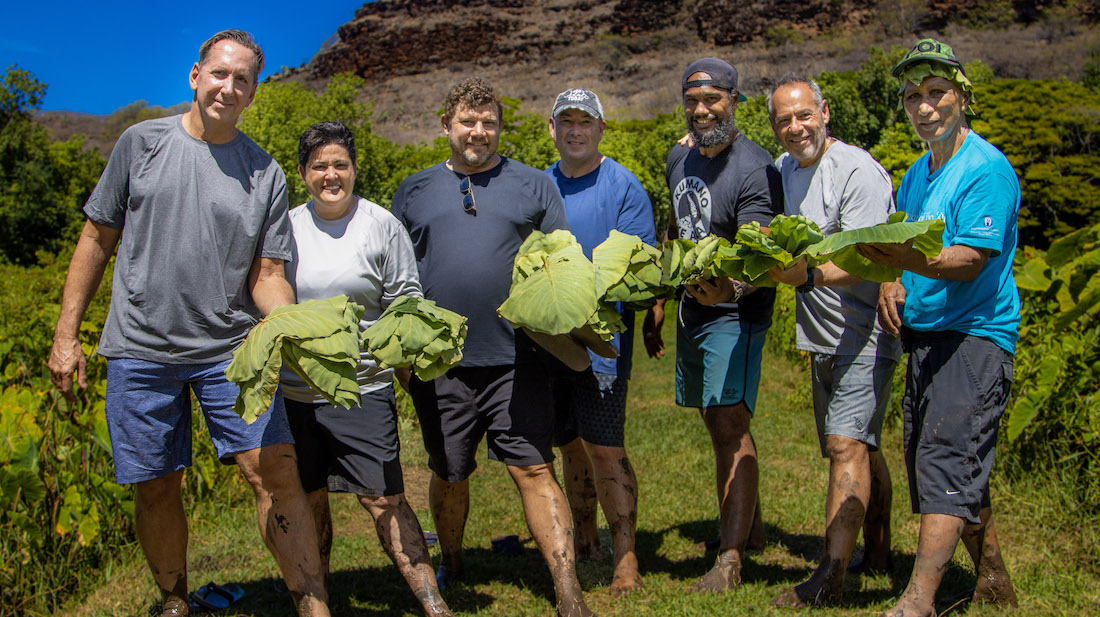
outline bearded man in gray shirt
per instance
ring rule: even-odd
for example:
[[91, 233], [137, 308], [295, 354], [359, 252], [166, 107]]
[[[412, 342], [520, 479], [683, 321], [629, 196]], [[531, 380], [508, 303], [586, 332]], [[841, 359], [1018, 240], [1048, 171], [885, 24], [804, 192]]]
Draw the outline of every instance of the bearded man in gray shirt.
[[[879, 285], [851, 275], [829, 262], [810, 269], [802, 261], [786, 270], [773, 269], [771, 275], [776, 281], [797, 286], [797, 348], [810, 352], [814, 409], [822, 455], [831, 461], [826, 508], [825, 548], [821, 563], [810, 579], [774, 598], [773, 606], [800, 607], [833, 604], [840, 600], [846, 571], [861, 527], [864, 531], [865, 549], [861, 569], [884, 570], [889, 568], [891, 479], [879, 446], [879, 434], [900, 349], [896, 338], [885, 333], [875, 318]], [[894, 208], [891, 180], [885, 171], [866, 151], [828, 136], [829, 107], [816, 83], [807, 78], [791, 75], [783, 77], [768, 97], [769, 115], [777, 141], [787, 151], [776, 160], [782, 176], [786, 215], [803, 215], [817, 224], [825, 235], [885, 222]]]
[[112, 444], [116, 482], [135, 485], [135, 526], [137, 535], [163, 599], [163, 616], [189, 615], [187, 572], [187, 522], [180, 493], [184, 470], [191, 464], [191, 390], [199, 399], [220, 460], [236, 464], [255, 491], [261, 535], [280, 566], [300, 615], [329, 616], [313, 522], [298, 476], [282, 395], [277, 393], [271, 409], [249, 426], [231, 409], [238, 390], [223, 374], [234, 349], [261, 315], [295, 300], [282, 266], [291, 257], [285, 176], [273, 158], [235, 128], [238, 117], [254, 98], [264, 54], [247, 32], [227, 29], [204, 42], [188, 78], [195, 97], [184, 115], [139, 123], [123, 132], [85, 209], [87, 219], [70, 264], [49, 363], [52, 379], [67, 399], [74, 400], [73, 373], [81, 387], [86, 387], [85, 360], [78, 336], [80, 323], [117, 246], [111, 303], [98, 350], [107, 359], [106, 416]]

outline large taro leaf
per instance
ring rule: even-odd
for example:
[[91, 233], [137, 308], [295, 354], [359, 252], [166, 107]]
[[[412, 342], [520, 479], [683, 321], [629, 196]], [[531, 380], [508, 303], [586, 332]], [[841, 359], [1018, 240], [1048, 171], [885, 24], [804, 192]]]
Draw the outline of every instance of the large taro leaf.
[[1014, 276], [1017, 287], [1024, 290], [1043, 292], [1049, 289], [1052, 283], [1051, 279], [1048, 275], [1050, 268], [1044, 260], [1040, 257], [1036, 257], [1027, 261], [1020, 267], [1015, 269]]
[[[349, 302], [347, 296], [340, 295], [321, 300], [308, 300], [301, 303], [278, 307], [251, 330], [245, 340], [234, 350], [232, 363], [226, 370], [227, 378], [237, 383], [241, 383], [253, 377], [260, 371], [271, 356], [271, 350], [280, 336], [289, 335], [299, 339], [322, 338], [347, 328], [352, 316], [356, 327], [363, 310], [359, 305]], [[352, 308], [351, 315], [345, 313], [350, 304]]]
[[1049, 265], [1056, 268], [1061, 267], [1100, 247], [1100, 224], [1096, 224], [1089, 227], [1079, 229], [1052, 242], [1047, 252], [1046, 259]]
[[[608, 289], [621, 283], [628, 277], [633, 282], [660, 286], [660, 252], [642, 241], [639, 237], [612, 230], [607, 239], [593, 250], [593, 264], [595, 271], [596, 296], [602, 298], [607, 293]], [[638, 280], [641, 273], [643, 280]]]
[[686, 239], [674, 239], [666, 242], [662, 245], [661, 263], [662, 267], [662, 286], [668, 288], [675, 288], [683, 282], [683, 260], [688, 251], [694, 246], [693, 241]]
[[284, 360], [309, 383], [311, 387], [332, 404], [348, 408], [361, 402], [357, 379], [358, 358], [338, 360], [315, 354], [298, 346], [292, 340], [283, 346]]
[[518, 251], [514, 266], [512, 284], [513, 288], [540, 268], [549, 255], [568, 246], [579, 246], [574, 236], [568, 230], [555, 230], [548, 235], [536, 230], [529, 235]]
[[411, 365], [412, 359], [407, 357], [399, 339], [396, 337], [389, 337], [383, 341], [379, 341], [379, 346], [369, 345], [368, 350], [380, 366], [385, 367], [399, 367]]
[[302, 341], [312, 339], [324, 339], [341, 333], [345, 341], [332, 344], [335, 355], [347, 358], [354, 356], [357, 362], [358, 352], [351, 352], [351, 346], [356, 345], [359, 320], [364, 309], [342, 294], [328, 299], [308, 300], [304, 302], [277, 308], [251, 330], [248, 336], [234, 352], [232, 361], [225, 371], [226, 377], [240, 386], [240, 392], [234, 404], [234, 410], [250, 424], [269, 408], [279, 381], [279, 374], [283, 361], [283, 346], [291, 343], [287, 339]]
[[612, 305], [602, 301], [598, 309], [589, 320], [588, 324], [596, 334], [606, 341], [611, 341], [615, 333], [625, 331], [626, 327], [621, 315]]
[[295, 345], [308, 352], [318, 356], [347, 361], [356, 366], [360, 358], [359, 335], [358, 323], [354, 328], [348, 328], [327, 337], [307, 339], [300, 339], [296, 337], [287, 337]]
[[[275, 393], [279, 384], [279, 375], [282, 364], [282, 355], [281, 350], [282, 338], [280, 335], [270, 347], [268, 360], [261, 364], [263, 368], [252, 377], [242, 381], [230, 380], [238, 383], [239, 393], [233, 405], [234, 411], [244, 419], [246, 423], [251, 424], [270, 407]], [[225, 370], [228, 378], [229, 369]]]
[[[1093, 276], [1082, 291], [1077, 295], [1077, 302], [1057, 315], [1054, 324], [1055, 329], [1065, 329], [1077, 319], [1094, 316], [1100, 311], [1100, 277]], [[1081, 319], [1083, 325], [1087, 320]]]
[[558, 250], [545, 259], [542, 267], [512, 288], [508, 297], [496, 312], [517, 327], [526, 327], [531, 330], [549, 334], [563, 334], [586, 324], [597, 308], [593, 267], [577, 243]]
[[901, 275], [901, 270], [872, 263], [857, 252], [856, 244], [903, 244], [912, 240], [912, 247], [928, 257], [935, 257], [942, 249], [942, 235], [945, 228], [944, 222], [938, 219], [910, 222], [905, 220], [905, 213], [898, 212], [891, 215], [887, 223], [832, 234], [819, 243], [811, 246], [804, 252], [807, 256], [824, 261], [829, 260], [848, 273], [870, 281], [881, 282], [893, 281]]
[[435, 379], [461, 360], [464, 341], [467, 329], [465, 317], [437, 305], [433, 301], [418, 297], [402, 296], [394, 301], [372, 326], [364, 331], [362, 337], [364, 346], [381, 367], [391, 368], [412, 366], [417, 376], [423, 380]]

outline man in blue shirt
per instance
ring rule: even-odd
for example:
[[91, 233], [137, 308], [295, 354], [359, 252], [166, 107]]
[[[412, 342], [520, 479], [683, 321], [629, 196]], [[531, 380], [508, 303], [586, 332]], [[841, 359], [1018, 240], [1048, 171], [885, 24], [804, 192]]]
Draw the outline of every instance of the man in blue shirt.
[[[634, 326], [633, 312], [622, 311], [627, 329], [612, 341], [620, 355], [611, 361], [591, 353], [592, 367], [581, 373], [559, 370], [553, 384], [556, 417], [555, 442], [562, 454], [566, 490], [574, 523], [574, 542], [577, 559], [598, 558], [601, 554], [596, 526], [596, 502], [601, 504], [612, 535], [614, 570], [610, 591], [616, 597], [642, 586], [634, 550], [637, 502], [637, 482], [623, 443], [627, 386], [630, 371]], [[638, 179], [622, 165], [600, 153], [599, 146], [606, 126], [603, 109], [598, 97], [591, 91], [575, 87], [557, 96], [548, 128], [562, 159], [547, 169], [563, 197], [567, 223], [590, 260], [594, 248], [607, 239], [612, 230], [634, 235], [651, 245], [656, 243], [650, 199]]]
[[860, 252], [868, 259], [905, 270], [899, 281], [881, 286], [878, 313], [885, 330], [900, 335], [909, 357], [904, 406], [904, 442], [913, 511], [921, 515], [917, 556], [908, 587], [895, 606], [881, 615], [888, 617], [922, 617], [934, 614], [934, 594], [961, 538], [974, 562], [978, 575], [972, 601], [1016, 606], [1016, 595], [1001, 556], [991, 520], [989, 480], [993, 465], [999, 420], [1008, 404], [1021, 305], [1011, 269], [1016, 246], [1020, 188], [1015, 172], [1002, 153], [971, 130], [967, 118], [973, 115], [973, 89], [951, 48], [931, 38], [920, 41], [892, 71], [900, 83], [899, 93], [909, 121], [930, 150], [907, 171], [898, 193], [897, 207], [913, 220], [943, 219], [943, 251], [931, 259], [906, 245], [859, 245]]

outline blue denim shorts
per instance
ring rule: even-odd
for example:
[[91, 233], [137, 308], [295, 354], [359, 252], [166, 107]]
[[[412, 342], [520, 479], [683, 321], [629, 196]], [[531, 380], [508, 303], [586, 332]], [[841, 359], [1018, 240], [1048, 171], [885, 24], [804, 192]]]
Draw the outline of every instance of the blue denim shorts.
[[761, 374], [762, 351], [770, 321], [761, 323], [742, 321], [735, 317], [720, 317], [697, 325], [686, 325], [680, 320], [677, 324], [676, 374], [676, 401], [678, 405], [703, 408], [715, 406], [732, 406], [743, 402], [751, 413], [755, 410]]
[[131, 484], [159, 478], [192, 465], [192, 421], [190, 393], [194, 392], [201, 406], [216, 452], [223, 463], [234, 463], [233, 454], [267, 445], [293, 442], [288, 424], [281, 391], [277, 391], [271, 408], [250, 425], [231, 409], [239, 391], [238, 386], [227, 379], [224, 372], [230, 361], [195, 365], [169, 364], [133, 359], [107, 359], [106, 418], [112, 445], [116, 479], [119, 484]]

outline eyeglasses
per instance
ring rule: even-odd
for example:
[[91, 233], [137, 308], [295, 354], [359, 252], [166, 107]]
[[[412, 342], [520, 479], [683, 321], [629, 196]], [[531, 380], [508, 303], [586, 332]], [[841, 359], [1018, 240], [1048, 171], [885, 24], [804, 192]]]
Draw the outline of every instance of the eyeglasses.
[[460, 186], [460, 190], [463, 194], [462, 204], [465, 212], [472, 215], [476, 215], [476, 205], [474, 195], [472, 191], [472, 184], [468, 175], [462, 179]]

